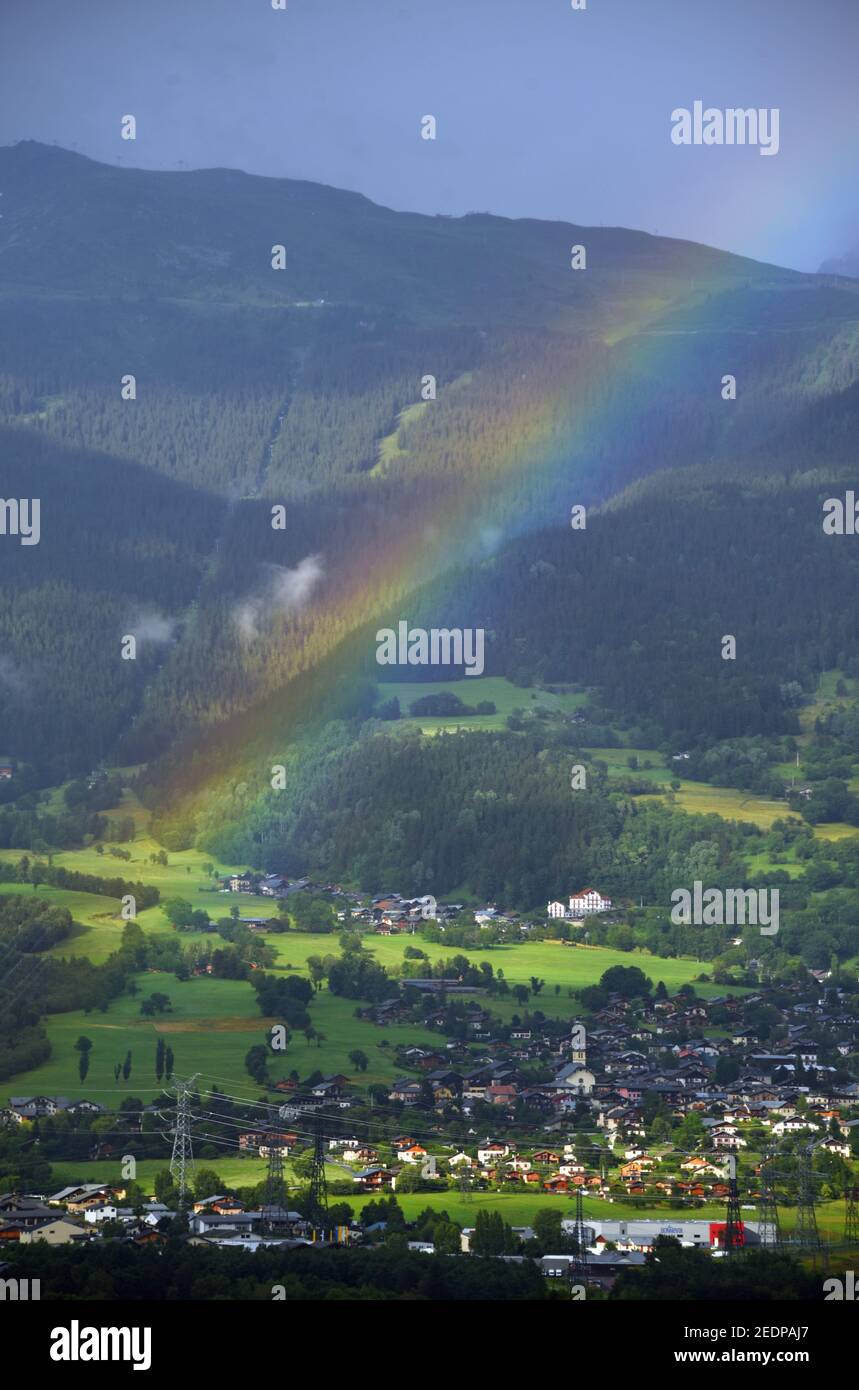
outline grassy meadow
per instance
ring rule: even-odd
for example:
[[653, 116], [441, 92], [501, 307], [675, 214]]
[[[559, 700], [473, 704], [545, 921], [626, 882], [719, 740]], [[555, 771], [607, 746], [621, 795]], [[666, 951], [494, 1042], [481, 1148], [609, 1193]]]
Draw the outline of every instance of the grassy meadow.
[[[385, 701], [397, 697], [403, 715], [396, 725], [430, 734], [461, 729], [475, 731], [505, 729], [507, 719], [515, 709], [534, 710], [540, 708], [557, 712], [571, 713], [586, 703], [587, 695], [581, 691], [555, 694], [542, 690], [532, 690], [516, 686], [503, 677], [465, 677], [461, 680], [432, 682], [379, 682], [379, 699]], [[409, 706], [416, 700], [441, 693], [453, 693], [466, 705], [474, 707], [481, 702], [490, 701], [496, 705], [496, 714], [461, 717], [409, 716]]]

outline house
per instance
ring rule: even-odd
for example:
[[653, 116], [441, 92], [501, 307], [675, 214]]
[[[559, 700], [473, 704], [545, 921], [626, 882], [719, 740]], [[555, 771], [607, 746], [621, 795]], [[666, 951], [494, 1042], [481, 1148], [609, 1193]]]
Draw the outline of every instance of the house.
[[644, 1175], [648, 1169], [653, 1167], [655, 1160], [648, 1157], [642, 1157], [625, 1164], [621, 1165], [619, 1172], [622, 1179], [637, 1179]]
[[413, 1143], [401, 1149], [397, 1152], [398, 1161], [414, 1164], [423, 1163], [427, 1156], [427, 1151], [420, 1143]]
[[85, 1188], [75, 1195], [66, 1200], [66, 1210], [71, 1213], [84, 1213], [89, 1209], [98, 1207], [117, 1198], [124, 1198], [126, 1189], [106, 1186], [85, 1185]]
[[546, 1177], [543, 1182], [543, 1186], [547, 1191], [554, 1192], [568, 1192], [570, 1185], [569, 1177], [562, 1175]]
[[288, 881], [284, 876], [276, 874], [268, 874], [264, 876], [259, 885], [259, 894], [265, 896], [278, 896], [282, 894], [288, 885]]
[[712, 1131], [711, 1136], [714, 1148], [722, 1150], [736, 1150], [747, 1147], [747, 1141], [742, 1138], [736, 1133], [729, 1130]]
[[23, 1199], [19, 1202], [8, 1206], [0, 1217], [0, 1241], [19, 1241], [23, 1233], [36, 1228], [55, 1218], [57, 1214], [33, 1198]]
[[245, 1205], [240, 1199], [224, 1195], [202, 1199], [194, 1203], [192, 1210], [194, 1214], [209, 1213], [227, 1216], [240, 1214], [245, 1211]]
[[58, 1217], [37, 1226], [22, 1231], [19, 1238], [20, 1244], [28, 1244], [42, 1241], [50, 1245], [64, 1245], [76, 1242], [84, 1242], [90, 1238], [89, 1233], [80, 1226], [64, 1217]]
[[190, 1230], [196, 1235], [223, 1235], [250, 1234], [255, 1226], [261, 1223], [261, 1215], [257, 1212], [239, 1212], [228, 1215], [222, 1215], [211, 1211], [192, 1214], [190, 1221]]
[[355, 1173], [354, 1180], [366, 1189], [375, 1190], [393, 1186], [394, 1176], [390, 1171], [380, 1166], [372, 1166]]
[[610, 910], [612, 906], [612, 900], [593, 888], [586, 888], [570, 896], [566, 908], [562, 902], [557, 900], [551, 901], [547, 904], [547, 915], [551, 918], [580, 919], [593, 914]]
[[248, 875], [243, 875], [237, 874], [230, 877], [227, 881], [228, 891], [235, 893], [253, 893], [254, 889], [254, 884], [252, 878]]
[[9, 1107], [21, 1117], [26, 1119], [39, 1118], [54, 1115], [68, 1106], [68, 1100], [64, 1097], [32, 1096], [27, 1097], [19, 1096], [13, 1096], [9, 1098]]
[[495, 1142], [487, 1142], [483, 1146], [479, 1146], [477, 1152], [477, 1158], [480, 1165], [482, 1166], [496, 1162], [510, 1154], [511, 1151], [508, 1145]]
[[492, 1104], [507, 1106], [514, 1104], [517, 1096], [517, 1088], [512, 1085], [491, 1085], [486, 1088], [485, 1097], [488, 1102]]
[[14, 765], [13, 760], [3, 755], [0, 759], [0, 780], [11, 780], [13, 775]]
[[409, 1078], [398, 1078], [394, 1082], [389, 1095], [390, 1100], [399, 1102], [405, 1105], [415, 1105], [420, 1098], [421, 1092], [421, 1084]]
[[612, 906], [611, 899], [602, 895], [599, 891], [592, 888], [584, 888], [580, 893], [571, 895], [569, 899], [569, 915], [573, 917], [580, 916], [585, 916], [610, 910]]

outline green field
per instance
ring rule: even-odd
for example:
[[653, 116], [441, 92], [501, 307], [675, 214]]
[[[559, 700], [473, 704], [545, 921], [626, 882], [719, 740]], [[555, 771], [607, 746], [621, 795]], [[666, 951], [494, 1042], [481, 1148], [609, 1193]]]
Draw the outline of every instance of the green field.
[[[236, 896], [218, 891], [218, 881], [204, 872], [203, 865], [212, 864], [221, 878], [247, 865], [223, 864], [195, 849], [169, 852], [167, 866], [150, 862], [150, 857], [163, 847], [148, 834], [148, 814], [131, 791], [125, 790], [119, 807], [109, 813], [110, 817], [132, 816], [138, 829], [135, 840], [120, 846], [132, 856], [124, 861], [91, 847], [53, 853], [53, 866], [108, 879], [114, 877], [151, 884], [158, 889], [162, 900], [178, 896], [190, 902], [195, 909], [205, 910], [213, 920], [229, 914], [230, 907], [238, 902], [243, 918], [276, 915], [276, 904], [269, 898], [253, 895]], [[1, 883], [0, 893], [29, 893], [69, 909], [76, 922], [88, 929], [76, 932], [53, 949], [53, 955], [85, 955], [98, 965], [119, 945], [123, 925], [118, 900], [42, 885], [36, 890], [29, 884]], [[160, 905], [140, 912], [137, 921], [148, 932], [166, 934], [172, 930]], [[26, 850], [1, 849], [0, 860], [16, 862]]]
[[[106, 1013], [76, 1011], [47, 1017], [46, 1024], [53, 1056], [38, 1068], [5, 1080], [2, 1095], [41, 1093], [90, 1098], [111, 1105], [132, 1094], [145, 1100], [162, 1092], [154, 1071], [156, 1045], [159, 1034], [173, 1049], [177, 1074], [200, 1072], [204, 1083], [212, 1081], [225, 1090], [240, 1088], [251, 1097], [260, 1092], [246, 1072], [244, 1060], [250, 1047], [266, 1041], [266, 1029], [275, 1021], [262, 1018], [250, 983], [200, 976], [181, 983], [174, 976], [150, 971], [135, 977], [140, 991], [137, 997], [125, 995], [112, 1002]], [[354, 1073], [347, 1053], [357, 1047], [366, 1053], [369, 1063], [360, 1083], [392, 1080], [397, 1070], [391, 1054], [396, 1044], [438, 1045], [440, 1037], [419, 1026], [391, 1025], [383, 1029], [354, 1018], [355, 1001], [336, 998], [326, 990], [318, 994], [310, 1005], [312, 1024], [325, 1038], [322, 1045], [308, 1044], [302, 1033], [293, 1036], [285, 1053], [278, 1054], [269, 1071], [272, 1081], [286, 1077], [295, 1068], [304, 1076], [313, 1071]], [[155, 991], [169, 995], [174, 1011], [151, 1019], [140, 1015], [140, 999]], [[79, 1081], [74, 1043], [82, 1034], [92, 1041], [89, 1072], [83, 1084]], [[114, 1066], [132, 1051], [132, 1072], [128, 1081], [114, 1079]], [[386, 1039], [387, 1048], [377, 1046]]]
[[[507, 717], [516, 709], [532, 710], [541, 708], [557, 712], [571, 713], [586, 702], [587, 696], [582, 692], [569, 692], [558, 695], [516, 686], [503, 677], [464, 677], [460, 680], [433, 682], [379, 682], [379, 700], [386, 701], [396, 697], [399, 701], [403, 716], [394, 726], [420, 730], [427, 734], [460, 729], [476, 731], [505, 729]], [[463, 718], [421, 716], [413, 719], [408, 713], [410, 704], [419, 699], [442, 693], [454, 693], [466, 705], [473, 706], [484, 701], [492, 701], [496, 707], [495, 715], [476, 715]]]
[[747, 856], [745, 861], [750, 874], [755, 874], [774, 871], [782, 871], [787, 873], [791, 879], [801, 876], [804, 871], [805, 866], [793, 860], [775, 862], [765, 851], [760, 853]]
[[[545, 1192], [488, 1192], [465, 1195], [458, 1191], [404, 1194], [397, 1199], [408, 1220], [413, 1220], [426, 1206], [445, 1211], [452, 1220], [465, 1227], [474, 1227], [478, 1210], [486, 1209], [499, 1211], [510, 1225], [519, 1226], [530, 1224], [538, 1210], [561, 1205], [565, 1215], [571, 1219], [574, 1211], [574, 1194], [552, 1194]], [[668, 1223], [680, 1216], [721, 1222], [725, 1219], [725, 1205], [712, 1203], [693, 1209], [628, 1203], [585, 1196], [583, 1200], [584, 1217], [614, 1220], [652, 1219]], [[845, 1208], [843, 1200], [820, 1203], [817, 1208], [818, 1227], [826, 1240], [838, 1241], [843, 1228]], [[796, 1208], [779, 1208], [780, 1225], [786, 1233], [795, 1227]], [[370, 1198], [346, 1198], [356, 1209], [362, 1208]], [[757, 1213], [749, 1211], [740, 1214], [755, 1222]]]
[[[243, 1061], [250, 1047], [265, 1040], [266, 1022], [260, 1015], [251, 983], [199, 977], [181, 983], [172, 975], [149, 971], [137, 976], [138, 996], [125, 995], [112, 1002], [106, 1013], [78, 1011], [47, 1017], [46, 1025], [53, 1049], [50, 1060], [38, 1068], [6, 1080], [3, 1094], [44, 1093], [117, 1101], [129, 1093], [143, 1098], [161, 1091], [154, 1074], [155, 1047], [159, 1033], [174, 1049], [175, 1069], [180, 1075], [199, 1071], [228, 1090], [227, 1082], [254, 1090]], [[599, 948], [537, 942], [463, 953], [478, 961], [484, 958], [503, 970], [509, 984], [527, 983], [533, 974], [547, 982], [532, 1007], [540, 1007], [547, 1016], [571, 1017], [577, 1014], [577, 1001], [566, 993], [596, 982], [613, 965], [639, 964], [655, 983], [661, 979], [672, 992], [704, 970], [705, 964], [685, 959], [666, 959]], [[398, 1071], [392, 1053], [398, 1042], [441, 1047], [447, 1039], [418, 1025], [389, 1025], [383, 1028], [354, 1018], [356, 1001], [338, 998], [324, 988], [309, 1004], [313, 1026], [325, 1036], [321, 1047], [297, 1035], [269, 1071], [274, 1081], [294, 1068], [303, 1076], [313, 1071], [354, 1073], [347, 1054], [357, 1047], [365, 1052], [370, 1062], [359, 1083], [390, 1082]], [[335, 943], [331, 936], [288, 933], [267, 938], [278, 952], [278, 968], [304, 973], [308, 955], [324, 953]], [[420, 943], [432, 960], [451, 953], [451, 948], [420, 942], [420, 938], [365, 936], [365, 946], [385, 966], [400, 962], [407, 944]], [[174, 1011], [154, 1019], [140, 1016], [140, 999], [155, 991], [168, 994]], [[89, 1074], [82, 1085], [78, 1078], [74, 1041], [83, 1034], [93, 1040]], [[113, 1068], [131, 1049], [134, 1069], [128, 1082], [114, 1080]], [[491, 1010], [508, 1020], [522, 1008], [509, 999], [490, 1001]], [[727, 992], [725, 988], [707, 984], [695, 986], [703, 996]]]
[[[94, 1161], [52, 1161], [52, 1182], [54, 1192], [74, 1183], [104, 1183], [119, 1184], [123, 1182], [120, 1158]], [[266, 1162], [258, 1157], [252, 1158], [230, 1157], [214, 1159], [197, 1159], [197, 1168], [211, 1168], [215, 1170], [227, 1188], [250, 1187], [266, 1177]], [[136, 1180], [150, 1196], [155, 1176], [169, 1166], [169, 1153], [165, 1146], [165, 1158], [138, 1160]]]
[[[673, 804], [678, 808], [691, 814], [715, 814], [725, 819], [753, 823], [763, 830], [769, 830], [774, 822], [796, 814], [784, 800], [762, 798], [740, 789], [719, 787], [683, 778], [679, 773], [665, 766], [660, 750], [641, 748], [600, 748], [589, 749], [589, 755], [606, 763], [609, 779], [640, 775], [667, 789], [672, 781], [680, 782]], [[859, 828], [843, 823], [825, 823], [814, 827], [814, 834], [825, 839], [836, 840], [859, 834]], [[628, 759], [632, 754], [639, 758], [639, 768], [634, 771], [628, 767]], [[647, 793], [638, 798], [643, 801], [662, 799], [660, 795]], [[784, 764], [786, 781], [794, 769], [793, 764]], [[651, 762], [651, 768], [643, 767], [646, 760]]]

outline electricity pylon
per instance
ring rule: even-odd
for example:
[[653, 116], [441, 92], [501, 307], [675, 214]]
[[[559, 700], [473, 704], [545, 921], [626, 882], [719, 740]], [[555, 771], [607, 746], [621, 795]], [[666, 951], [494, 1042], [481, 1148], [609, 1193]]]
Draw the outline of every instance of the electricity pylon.
[[321, 1115], [314, 1119], [314, 1152], [310, 1178], [307, 1216], [314, 1226], [323, 1229], [327, 1216], [327, 1183], [325, 1169], [324, 1129]]
[[798, 1174], [797, 1215], [795, 1235], [795, 1243], [804, 1248], [819, 1249], [821, 1244], [816, 1215], [816, 1201], [811, 1152], [810, 1147], [804, 1153], [799, 1163]]
[[581, 1187], [577, 1187], [575, 1195], [575, 1210], [573, 1240], [575, 1244], [575, 1248], [571, 1272], [573, 1281], [578, 1282], [586, 1281], [588, 1274], [587, 1252], [584, 1232], [583, 1213], [583, 1195]]
[[180, 1212], [184, 1209], [189, 1177], [193, 1178], [195, 1170], [192, 1147], [192, 1117], [190, 1105], [193, 1084], [200, 1073], [196, 1073], [187, 1080], [173, 1076], [173, 1085], [177, 1098], [176, 1113], [173, 1134], [173, 1147], [170, 1165], [170, 1172], [179, 1193], [179, 1208]]
[[770, 1248], [778, 1247], [781, 1241], [777, 1203], [775, 1193], [768, 1169], [773, 1157], [770, 1151], [763, 1155], [760, 1171], [760, 1193], [758, 1201], [758, 1234], [761, 1244]]
[[274, 1229], [276, 1212], [284, 1206], [284, 1184], [283, 1161], [280, 1135], [271, 1134], [268, 1141], [267, 1175], [264, 1196], [264, 1206], [266, 1210], [266, 1224], [270, 1230]]
[[857, 1211], [857, 1201], [859, 1201], [859, 1187], [851, 1186], [845, 1189], [845, 1217], [844, 1240], [847, 1245], [854, 1246], [859, 1245], [859, 1211]]

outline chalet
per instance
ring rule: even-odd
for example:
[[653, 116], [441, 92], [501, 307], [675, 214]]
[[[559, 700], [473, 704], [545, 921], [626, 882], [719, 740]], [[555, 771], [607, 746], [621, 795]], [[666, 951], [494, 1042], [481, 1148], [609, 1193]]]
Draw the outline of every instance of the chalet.
[[13, 1096], [9, 1098], [9, 1107], [22, 1118], [28, 1119], [45, 1117], [54, 1115], [67, 1108], [69, 1104], [68, 1098], [63, 1097], [40, 1096]]
[[497, 1142], [487, 1142], [483, 1145], [478, 1147], [477, 1153], [477, 1157], [479, 1164], [484, 1165], [496, 1162], [506, 1157], [512, 1152], [508, 1145]]
[[66, 1203], [66, 1210], [71, 1213], [79, 1213], [84, 1214], [88, 1210], [102, 1205], [107, 1201], [111, 1201], [117, 1196], [125, 1197], [125, 1190], [108, 1187], [101, 1187], [94, 1190], [85, 1192], [75, 1197], [69, 1199]]
[[517, 1088], [513, 1085], [491, 1085], [486, 1088], [485, 1097], [488, 1103], [496, 1105], [509, 1106], [514, 1104], [517, 1096]]
[[649, 1169], [653, 1167], [655, 1160], [648, 1157], [642, 1157], [621, 1165], [619, 1172], [622, 1179], [636, 1179], [641, 1177]]
[[474, 1166], [474, 1161], [466, 1152], [460, 1152], [453, 1155], [448, 1159], [448, 1163], [451, 1168], [460, 1167], [469, 1170]]
[[420, 1083], [409, 1078], [398, 1078], [394, 1083], [389, 1095], [390, 1100], [399, 1102], [405, 1105], [414, 1105], [421, 1097], [421, 1087]]
[[225, 1195], [221, 1195], [202, 1199], [194, 1203], [192, 1211], [196, 1214], [214, 1213], [220, 1215], [236, 1215], [245, 1211], [245, 1205], [240, 1199]]
[[55, 1218], [57, 1214], [36, 1199], [21, 1196], [18, 1200], [6, 1203], [0, 1219], [6, 1226], [13, 1224], [20, 1229], [29, 1229]]
[[734, 1151], [747, 1147], [747, 1141], [731, 1130], [717, 1130], [712, 1132], [711, 1137], [715, 1149]]
[[397, 1157], [399, 1161], [414, 1164], [423, 1163], [427, 1156], [427, 1151], [420, 1143], [412, 1143], [397, 1151]]
[[284, 876], [276, 874], [266, 874], [259, 883], [259, 894], [265, 896], [281, 896], [284, 892], [288, 885], [288, 881]]
[[554, 1192], [565, 1192], [569, 1190], [570, 1184], [570, 1180], [566, 1175], [549, 1176], [543, 1180], [543, 1186], [547, 1191]]
[[375, 1190], [393, 1186], [394, 1180], [394, 1174], [382, 1166], [372, 1166], [355, 1173], [354, 1181], [366, 1189]]

